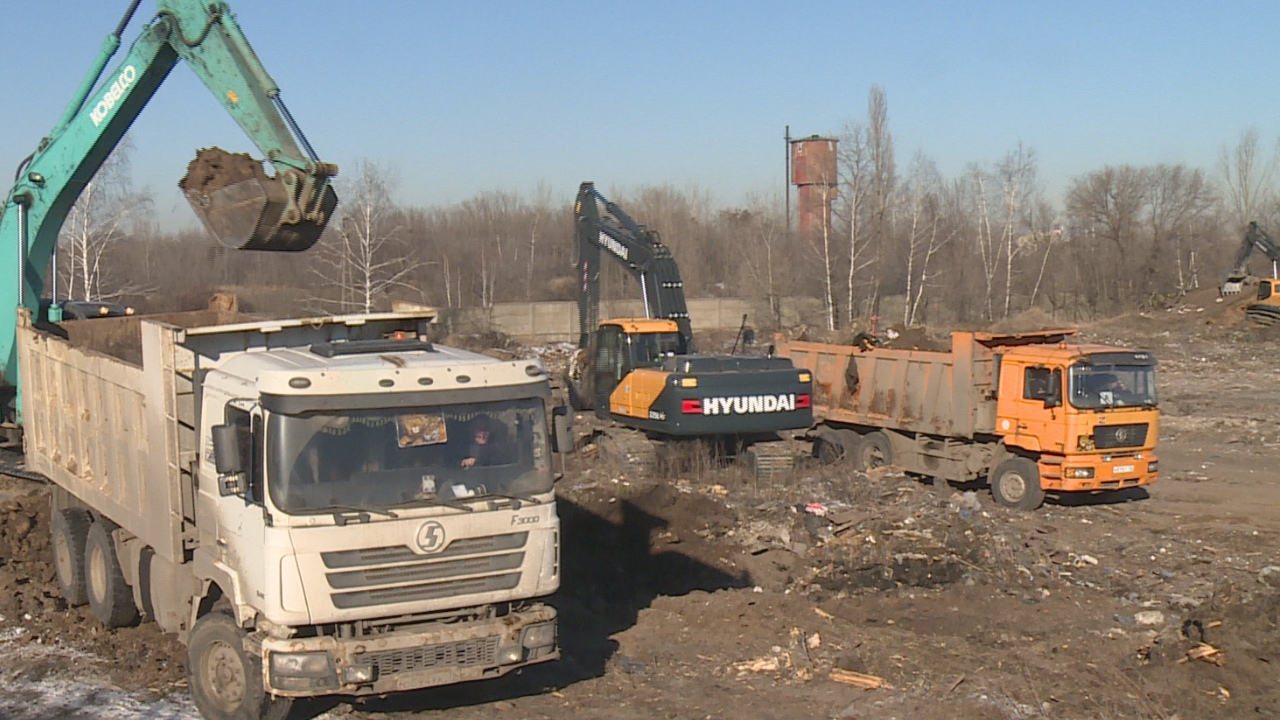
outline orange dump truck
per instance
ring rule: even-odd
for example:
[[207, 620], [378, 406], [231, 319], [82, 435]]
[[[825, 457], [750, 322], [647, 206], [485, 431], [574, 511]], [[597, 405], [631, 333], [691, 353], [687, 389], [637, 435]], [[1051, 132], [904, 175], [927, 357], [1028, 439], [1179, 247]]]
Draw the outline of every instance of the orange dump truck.
[[1030, 510], [1042, 504], [1046, 492], [1107, 491], [1150, 484], [1157, 479], [1158, 416], [1154, 357], [1146, 351], [1066, 342], [1074, 330], [1047, 330], [1013, 335], [953, 332], [951, 352], [905, 350], [781, 340], [777, 352], [813, 374], [814, 455], [829, 463], [848, 456], [860, 470], [889, 463], [940, 482], [988, 479], [994, 499], [1002, 505]]

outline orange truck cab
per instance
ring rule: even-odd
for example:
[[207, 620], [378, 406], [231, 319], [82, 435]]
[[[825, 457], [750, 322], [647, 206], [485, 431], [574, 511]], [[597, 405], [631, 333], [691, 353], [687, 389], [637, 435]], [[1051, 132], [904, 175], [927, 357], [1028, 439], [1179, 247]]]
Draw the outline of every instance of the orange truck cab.
[[891, 349], [790, 341], [780, 341], [778, 353], [813, 373], [814, 455], [827, 462], [849, 457], [859, 469], [888, 464], [944, 482], [987, 479], [997, 503], [1030, 510], [1042, 504], [1046, 493], [1117, 490], [1150, 484], [1158, 478], [1156, 450], [1159, 416], [1154, 357], [1146, 351], [1099, 345], [1067, 343], [1074, 330], [1047, 330], [1013, 335], [953, 332], [951, 352]]

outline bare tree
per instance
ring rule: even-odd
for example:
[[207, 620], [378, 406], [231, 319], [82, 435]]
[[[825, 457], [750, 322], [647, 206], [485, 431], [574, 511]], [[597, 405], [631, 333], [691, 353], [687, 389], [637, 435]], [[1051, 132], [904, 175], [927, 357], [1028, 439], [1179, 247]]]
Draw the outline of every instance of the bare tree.
[[858, 313], [856, 295], [858, 273], [872, 263], [866, 258], [863, 219], [871, 185], [872, 166], [867, 127], [860, 123], [848, 123], [841, 134], [838, 149], [841, 191], [844, 202], [841, 206], [847, 228], [848, 242], [848, 256], [845, 311], [848, 324], [852, 326]]
[[126, 228], [132, 223], [142, 220], [151, 207], [152, 199], [148, 192], [134, 192], [131, 181], [130, 156], [134, 146], [127, 135], [83, 190], [69, 212], [60, 233], [55, 258], [60, 264], [54, 277], [54, 298], [58, 298], [59, 283], [66, 299], [93, 300], [106, 300], [143, 293], [148, 285], [130, 274], [112, 271], [122, 265], [110, 263], [110, 250], [126, 237]]
[[903, 325], [910, 326], [916, 322], [925, 293], [931, 279], [930, 264], [936, 253], [954, 237], [955, 232], [940, 233], [942, 202], [940, 196], [942, 192], [941, 176], [932, 160], [919, 151], [914, 158], [902, 194], [907, 226], [906, 263], [905, 273], [906, 299], [903, 311]]
[[391, 200], [391, 183], [387, 171], [368, 159], [359, 161], [354, 182], [347, 186], [343, 193], [342, 213], [335, 224], [336, 232], [331, 233], [316, 255], [316, 273], [339, 289], [339, 298], [319, 297], [313, 298], [323, 305], [336, 305], [343, 312], [371, 312], [382, 298], [394, 289], [407, 286], [405, 279], [422, 264], [414, 251], [399, 241], [404, 226], [398, 224], [394, 206]]
[[1088, 257], [1081, 259], [1093, 305], [1101, 298], [1107, 298], [1118, 308], [1133, 298], [1138, 282], [1134, 258], [1141, 250], [1143, 222], [1150, 186], [1148, 169], [1125, 165], [1120, 167], [1109, 166], [1075, 180], [1068, 192], [1068, 213], [1077, 232], [1074, 243], [1076, 250], [1088, 253]]
[[1018, 243], [1014, 240], [1019, 236], [1018, 227], [1025, 204], [1034, 191], [1036, 170], [1034, 151], [1018, 143], [995, 168], [1001, 189], [1003, 218], [1002, 237], [1004, 248], [1005, 270], [1003, 317], [1009, 317], [1013, 290], [1013, 271], [1014, 261], [1019, 252], [1029, 247], [1027, 243]]
[[871, 170], [870, 180], [871, 224], [873, 251], [873, 260], [877, 268], [876, 279], [871, 289], [871, 296], [868, 302], [868, 312], [873, 315], [878, 314], [882, 291], [883, 271], [885, 264], [885, 249], [892, 230], [892, 214], [896, 176], [893, 137], [888, 128], [887, 101], [883, 88], [872, 85], [868, 95], [868, 117], [867, 140], [870, 154]]
[[1274, 184], [1280, 157], [1280, 153], [1274, 152], [1265, 159], [1259, 146], [1259, 133], [1255, 126], [1242, 131], [1235, 147], [1229, 149], [1225, 144], [1220, 148], [1218, 166], [1226, 188], [1225, 195], [1238, 233], [1242, 233], [1249, 222], [1267, 220], [1259, 216], [1266, 206], [1275, 204], [1276, 189]]

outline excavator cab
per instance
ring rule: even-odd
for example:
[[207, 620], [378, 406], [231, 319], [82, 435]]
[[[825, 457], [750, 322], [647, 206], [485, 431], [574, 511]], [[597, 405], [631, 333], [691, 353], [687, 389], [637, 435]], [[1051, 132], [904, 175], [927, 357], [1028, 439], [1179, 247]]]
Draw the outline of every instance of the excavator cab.
[[274, 178], [266, 174], [261, 163], [244, 154], [233, 154], [218, 148], [208, 148], [200, 151], [188, 167], [188, 171], [179, 184], [197, 216], [221, 245], [239, 249], [296, 252], [306, 250], [317, 242], [337, 204], [337, 196], [328, 180], [337, 168], [322, 164], [318, 172], [310, 175], [291, 168], [280, 170]]

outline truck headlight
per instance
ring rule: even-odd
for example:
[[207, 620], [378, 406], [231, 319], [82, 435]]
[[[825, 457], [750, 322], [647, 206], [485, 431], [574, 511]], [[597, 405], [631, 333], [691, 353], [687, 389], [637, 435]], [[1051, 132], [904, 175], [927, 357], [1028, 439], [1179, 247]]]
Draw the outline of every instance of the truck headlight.
[[1095, 475], [1094, 468], [1090, 467], [1078, 467], [1076, 468], [1065, 468], [1064, 473], [1067, 478], [1084, 479], [1093, 478]]
[[523, 651], [521, 647], [517, 646], [510, 646], [500, 650], [498, 656], [498, 660], [500, 664], [512, 664], [519, 663], [523, 658]]
[[521, 645], [526, 648], [535, 648], [554, 645], [556, 637], [556, 628], [555, 623], [541, 623], [528, 626], [524, 630]]
[[305, 690], [337, 687], [337, 677], [332, 657], [327, 651], [314, 652], [284, 653], [270, 653], [269, 662], [272, 686], [282, 690]]
[[1148, 468], [1148, 472], [1152, 473], [1156, 473], [1158, 470], [1158, 460], [1149, 462]]
[[376, 678], [376, 672], [375, 667], [371, 664], [350, 664], [343, 668], [343, 682], [346, 684], [365, 684], [372, 683]]

